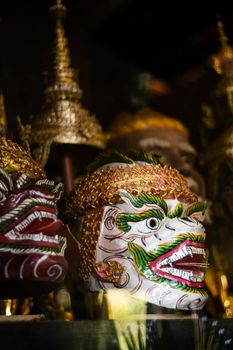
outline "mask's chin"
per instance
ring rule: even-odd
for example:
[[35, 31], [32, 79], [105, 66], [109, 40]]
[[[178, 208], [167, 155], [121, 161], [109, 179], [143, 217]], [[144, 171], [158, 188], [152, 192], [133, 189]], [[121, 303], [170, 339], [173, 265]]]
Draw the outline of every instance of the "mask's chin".
[[170, 309], [187, 310], [191, 311], [198, 310], [202, 309], [207, 300], [207, 295], [204, 294], [184, 292], [178, 289], [172, 288], [170, 286], [163, 284], [155, 284], [148, 289], [145, 297], [147, 302], [154, 304], [158, 306], [163, 307]]

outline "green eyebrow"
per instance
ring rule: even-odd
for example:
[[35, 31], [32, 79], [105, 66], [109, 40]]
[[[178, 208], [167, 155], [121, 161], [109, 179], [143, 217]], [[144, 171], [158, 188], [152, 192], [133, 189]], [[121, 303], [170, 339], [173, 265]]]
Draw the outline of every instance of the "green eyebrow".
[[179, 204], [176, 204], [175, 208], [168, 213], [168, 217], [172, 219], [172, 218], [179, 217], [182, 215], [183, 211], [183, 205], [181, 203], [177, 203]]
[[128, 232], [131, 228], [131, 226], [127, 223], [132, 222], [137, 222], [153, 217], [155, 217], [160, 220], [164, 219], [164, 215], [161, 210], [155, 209], [149, 209], [151, 210], [147, 210], [141, 213], [121, 213], [117, 215], [116, 221], [116, 225], [118, 228], [119, 229], [124, 232]]
[[148, 204], [154, 204], [158, 206], [164, 211], [165, 215], [167, 215], [168, 209], [167, 203], [166, 203], [164, 199], [158, 196], [151, 194], [144, 193], [140, 193], [135, 196], [132, 195], [128, 192], [124, 190], [121, 190], [120, 193], [121, 197], [124, 198], [122, 197], [129, 199], [132, 205], [137, 208], [141, 208], [143, 205]]
[[190, 205], [185, 211], [183, 215], [184, 216], [189, 216], [193, 214], [193, 213], [200, 212], [204, 213], [207, 207], [207, 202], [203, 201], [201, 202], [195, 202]]

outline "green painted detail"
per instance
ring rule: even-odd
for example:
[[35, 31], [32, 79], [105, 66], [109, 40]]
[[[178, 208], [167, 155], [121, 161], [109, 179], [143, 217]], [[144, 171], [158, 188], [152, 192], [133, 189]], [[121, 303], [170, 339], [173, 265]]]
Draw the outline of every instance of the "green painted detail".
[[126, 155], [123, 155], [122, 153], [115, 151], [110, 151], [102, 153], [96, 158], [95, 162], [94, 160], [91, 164], [90, 163], [87, 169], [89, 174], [93, 172], [102, 166], [106, 165], [110, 163], [118, 163], [133, 164], [134, 162], [131, 158]]
[[192, 215], [192, 214], [196, 212], [200, 212], [204, 213], [206, 209], [207, 205], [207, 203], [205, 202], [195, 202], [191, 204], [185, 211], [183, 215], [187, 217]]
[[171, 218], [180, 217], [182, 215], [183, 211], [183, 205], [180, 203], [178, 203], [173, 210], [172, 210], [168, 213], [168, 217]]
[[159, 157], [154, 157], [148, 154], [142, 150], [136, 151], [130, 151], [124, 154], [121, 153], [117, 151], [115, 151], [109, 150], [111, 151], [104, 152], [99, 155], [94, 162], [91, 163], [88, 167], [88, 173], [91, 173], [95, 171], [102, 166], [106, 165], [110, 163], [116, 163], [133, 164], [137, 161], [139, 161], [144, 162], [148, 164], [159, 165], [164, 166], [162, 161], [161, 161]]
[[135, 161], [140, 161], [148, 163], [148, 164], [159, 165], [159, 164], [163, 166], [163, 164], [162, 160], [158, 157], [153, 156], [150, 154], [145, 152], [144, 150], [140, 149], [135, 151], [133, 150], [128, 153], [127, 152], [128, 157], [129, 157]]
[[132, 222], [137, 222], [153, 217], [155, 217], [160, 220], [164, 219], [164, 215], [160, 210], [154, 209], [149, 209], [151, 210], [147, 210], [141, 213], [121, 213], [117, 215], [116, 221], [116, 225], [118, 229], [126, 233], [127, 232], [131, 229], [131, 226], [127, 223]]
[[142, 272], [147, 268], [148, 264], [148, 262], [156, 260], [155, 259], [155, 254], [152, 252], [146, 252], [143, 248], [136, 244], [132, 242], [131, 241], [128, 245], [129, 252], [130, 252], [133, 258], [138, 270]]
[[124, 190], [121, 190], [120, 193], [121, 197], [123, 197], [129, 199], [132, 205], [137, 208], [141, 208], [143, 205], [148, 204], [154, 204], [158, 206], [164, 211], [165, 215], [167, 215], [168, 209], [167, 203], [166, 203], [164, 199], [158, 196], [152, 194], [144, 193], [139, 193], [138, 195], [134, 196], [132, 195], [128, 192]]

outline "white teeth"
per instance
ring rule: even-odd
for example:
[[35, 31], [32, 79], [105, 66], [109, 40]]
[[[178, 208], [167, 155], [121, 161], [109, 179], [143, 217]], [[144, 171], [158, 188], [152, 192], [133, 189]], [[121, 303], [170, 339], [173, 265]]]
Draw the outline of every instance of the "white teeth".
[[60, 256], [64, 256], [64, 251], [66, 247], [66, 239], [63, 237], [59, 237], [59, 241], [58, 238], [58, 236], [56, 236], [60, 247], [58, 251], [49, 250], [49, 249], [45, 251], [44, 248], [44, 247], [37, 246], [33, 247], [29, 247], [27, 248], [18, 246], [16, 247], [10, 245], [6, 247], [2, 246], [0, 246], [0, 252], [11, 252], [15, 254], [40, 254], [47, 255]]
[[186, 271], [182, 270], [182, 272], [181, 276], [183, 279], [190, 280], [191, 275], [192, 277], [192, 272], [188, 271]]
[[26, 184], [28, 177], [28, 175], [24, 174], [23, 174], [17, 179], [16, 184], [18, 189], [20, 189], [25, 182]]
[[[175, 268], [173, 264], [175, 262], [187, 256], [193, 257], [195, 254], [202, 255], [205, 257], [205, 250], [202, 248], [197, 247], [193, 246], [184, 246], [174, 253], [169, 257], [160, 262], [154, 270], [158, 269], [157, 268], [162, 270], [162, 271], [174, 276], [180, 277], [183, 279], [188, 280], [192, 282], [202, 282], [204, 278], [204, 273], [200, 271], [197, 273], [190, 270], [189, 271]], [[190, 264], [190, 269], [192, 269], [192, 264]], [[163, 267], [163, 266], [167, 266], [168, 267]]]
[[33, 234], [21, 234], [17, 233], [17, 235], [12, 235], [14, 234], [8, 235], [8, 239], [9, 238], [13, 240], [20, 241], [26, 240], [30, 240], [38, 242], [46, 242], [58, 244], [58, 235], [54, 236], [51, 236], [43, 235], [43, 233]]
[[203, 255], [205, 258], [205, 250], [202, 248], [192, 246], [189, 246], [185, 247], [187, 253], [185, 254], [188, 255], [186, 254], [190, 255], [192, 258], [194, 254], [196, 254]]
[[173, 274], [173, 270], [175, 269], [172, 268], [164, 268], [163, 271], [170, 274]]
[[193, 258], [193, 255], [192, 250], [190, 246], [189, 246], [187, 247], [186, 248], [187, 254]]
[[194, 254], [203, 255], [205, 257], [206, 257], [205, 250], [202, 248], [195, 247], [193, 246], [189, 246], [190, 249], [192, 253], [192, 257]]
[[172, 267], [173, 267], [172, 262], [169, 258], [168, 260], [168, 264]]
[[21, 222], [17, 225], [11, 230], [7, 233], [6, 232], [5, 236], [11, 239], [17, 239], [17, 238], [22, 230], [27, 228], [34, 220], [39, 219], [40, 219], [40, 222], [43, 218], [47, 218], [52, 220], [56, 220], [57, 218], [57, 216], [55, 214], [43, 211], [35, 211], [29, 215]]
[[185, 257], [186, 256], [190, 254], [188, 252], [183, 249], [185, 248], [180, 248], [177, 252], [173, 253], [170, 257], [163, 260], [159, 265], [159, 267], [166, 265], [168, 265], [172, 266], [172, 263]]
[[195, 275], [191, 275], [190, 277], [190, 281], [193, 282], [202, 282], [203, 280], [203, 276], [202, 275], [198, 276]]
[[169, 258], [164, 259], [160, 264], [159, 262], [158, 266], [157, 264], [158, 268], [160, 268], [165, 265], [169, 265], [172, 266], [172, 263]]
[[171, 267], [173, 262], [180, 260], [186, 256], [188, 255], [193, 258], [193, 257], [195, 254], [202, 255], [205, 257], [205, 250], [202, 248], [200, 248], [192, 246], [187, 246], [179, 249], [177, 252], [173, 253], [170, 257], [166, 258], [159, 263], [157, 267], [161, 267], [165, 265], [170, 265]]
[[191, 271], [186, 271], [174, 268], [164, 268], [163, 271], [171, 275], [182, 278], [183, 279], [193, 282], [202, 282], [204, 278], [204, 274], [200, 272], [198, 276]]
[[4, 215], [0, 218], [0, 223], [4, 224], [3, 223], [7, 220], [10, 220], [15, 219], [17, 215], [19, 215], [21, 211], [27, 210], [28, 205], [33, 205], [31, 204], [35, 201], [39, 204], [51, 207], [55, 209], [55, 205], [54, 202], [44, 198], [40, 198], [32, 199], [34, 198], [29, 198], [25, 200], [19, 205], [19, 206], [15, 208], [10, 212]]

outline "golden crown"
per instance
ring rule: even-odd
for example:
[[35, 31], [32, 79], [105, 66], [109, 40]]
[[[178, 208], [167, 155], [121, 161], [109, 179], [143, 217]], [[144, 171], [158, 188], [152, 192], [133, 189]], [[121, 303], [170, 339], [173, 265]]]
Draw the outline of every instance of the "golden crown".
[[153, 110], [149, 108], [144, 108], [139, 111], [134, 115], [126, 114], [128, 113], [123, 113], [119, 115], [114, 123], [112, 124], [107, 133], [107, 140], [111, 141], [124, 136], [131, 133], [138, 131], [146, 130], [155, 128], [156, 129], [172, 129], [183, 134], [188, 138], [189, 134], [187, 129], [181, 122], [174, 118], [166, 116]]
[[30, 154], [17, 144], [12, 142], [13, 141], [8, 140], [4, 137], [0, 137], [0, 168], [2, 168], [6, 171], [10, 173], [16, 172], [28, 174], [31, 178], [39, 179], [46, 178], [46, 175], [43, 169], [31, 158]]
[[24, 139], [27, 138], [32, 150], [33, 156], [41, 166], [45, 166], [48, 160], [52, 144], [75, 144], [84, 145], [105, 149], [105, 137], [97, 118], [82, 107], [80, 100], [82, 92], [76, 79], [77, 71], [71, 67], [71, 61], [68, 43], [62, 23], [62, 20], [65, 15], [66, 7], [58, 0], [56, 5], [52, 6], [51, 10], [54, 14], [56, 19], [55, 38], [55, 43], [53, 53], [53, 66], [51, 70], [47, 75], [48, 83], [44, 91], [45, 99], [43, 107], [40, 114], [33, 119], [30, 126], [21, 127]]

